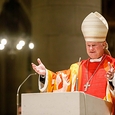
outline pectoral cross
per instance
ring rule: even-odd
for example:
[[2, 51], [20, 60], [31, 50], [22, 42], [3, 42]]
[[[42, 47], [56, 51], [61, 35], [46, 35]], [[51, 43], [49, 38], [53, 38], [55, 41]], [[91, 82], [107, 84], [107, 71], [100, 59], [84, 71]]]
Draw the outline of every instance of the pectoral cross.
[[84, 86], [84, 91], [87, 91], [88, 87], [90, 87], [90, 85], [88, 81]]

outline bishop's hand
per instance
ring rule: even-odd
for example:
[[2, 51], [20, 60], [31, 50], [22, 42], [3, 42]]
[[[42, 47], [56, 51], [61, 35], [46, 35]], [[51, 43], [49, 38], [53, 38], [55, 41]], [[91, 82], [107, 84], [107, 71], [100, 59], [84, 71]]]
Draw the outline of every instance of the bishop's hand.
[[45, 67], [39, 58], [38, 57], [37, 61], [39, 65], [34, 65], [36, 64], [32, 63], [31, 62], [33, 70], [37, 73], [41, 75], [44, 75], [45, 77], [46, 73], [46, 68]]
[[113, 79], [115, 70], [112, 66], [110, 62], [108, 62], [109, 69], [106, 75], [106, 76], [108, 80], [112, 80]]

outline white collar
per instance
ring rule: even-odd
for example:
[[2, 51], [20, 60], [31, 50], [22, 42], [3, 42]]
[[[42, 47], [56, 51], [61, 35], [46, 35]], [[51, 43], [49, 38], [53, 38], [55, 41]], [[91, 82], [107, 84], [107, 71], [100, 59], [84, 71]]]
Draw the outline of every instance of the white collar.
[[100, 62], [101, 61], [103, 56], [97, 59], [90, 59], [90, 62]]

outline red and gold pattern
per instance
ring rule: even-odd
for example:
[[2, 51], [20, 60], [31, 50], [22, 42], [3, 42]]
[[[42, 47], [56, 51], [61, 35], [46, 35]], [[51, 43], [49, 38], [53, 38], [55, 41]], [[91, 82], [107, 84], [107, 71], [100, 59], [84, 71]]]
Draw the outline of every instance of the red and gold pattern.
[[[55, 73], [51, 72], [53, 71], [48, 70], [48, 79], [47, 92], [71, 92], [76, 91], [76, 82], [78, 78], [78, 91], [83, 91], [84, 93], [84, 85], [85, 85], [87, 81], [86, 76], [88, 74], [89, 78], [93, 73], [100, 62], [89, 62], [89, 65], [87, 69], [87, 61], [89, 60], [83, 60], [83, 61], [73, 64], [72, 64], [68, 70], [59, 71]], [[108, 55], [107, 54], [105, 59], [104, 59], [96, 73], [94, 75], [90, 82], [90, 87], [88, 87], [88, 89], [85, 93], [95, 96], [99, 98], [101, 98], [108, 101], [109, 102], [113, 103], [114, 106], [112, 107], [115, 107], [115, 95], [112, 88], [109, 83], [105, 75], [109, 68], [108, 66], [108, 62], [110, 62], [113, 67], [115, 68], [115, 59]], [[86, 71], [88, 68], [88, 73]]]

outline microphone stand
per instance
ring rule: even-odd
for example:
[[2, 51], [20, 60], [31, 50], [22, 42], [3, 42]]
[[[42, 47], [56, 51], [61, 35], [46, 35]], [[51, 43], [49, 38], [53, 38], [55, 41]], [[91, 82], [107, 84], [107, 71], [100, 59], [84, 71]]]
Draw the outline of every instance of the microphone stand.
[[[78, 78], [77, 76], [76, 83], [76, 91], [78, 91]], [[79, 63], [81, 62], [81, 57], [79, 57]], [[79, 65], [78, 70], [78, 72], [79, 74], [80, 64]]]
[[17, 115], [19, 115], [18, 106], [19, 108], [19, 91], [22, 85], [26, 82], [28, 78], [34, 75], [37, 75], [37, 73], [31, 73], [33, 74], [29, 74], [25, 80], [20, 84], [17, 90]]

